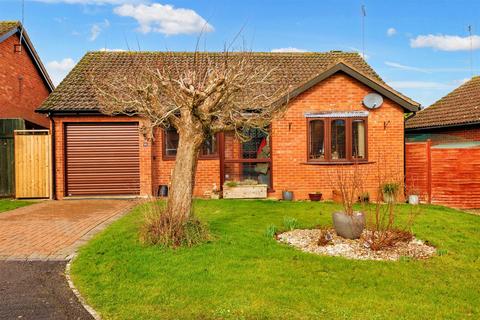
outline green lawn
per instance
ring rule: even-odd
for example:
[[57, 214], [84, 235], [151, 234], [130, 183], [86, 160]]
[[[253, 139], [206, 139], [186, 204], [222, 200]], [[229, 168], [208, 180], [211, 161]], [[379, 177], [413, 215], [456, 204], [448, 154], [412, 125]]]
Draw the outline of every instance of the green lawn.
[[[91, 305], [106, 319], [380, 319], [480, 319], [480, 217], [443, 207], [427, 206], [414, 227], [415, 234], [441, 249], [442, 255], [426, 261], [413, 261], [405, 259], [399, 262], [356, 261], [303, 253], [266, 237], [264, 232], [271, 223], [281, 228], [285, 216], [297, 218], [304, 228], [329, 223], [331, 212], [339, 207], [330, 203], [255, 201], [197, 201], [195, 207], [198, 216], [209, 225], [213, 238], [211, 242], [192, 248], [175, 250], [141, 246], [138, 242], [138, 228], [143, 218], [138, 208], [111, 226], [82, 249], [72, 268], [74, 282]], [[402, 205], [399, 210], [407, 211], [408, 205]]]
[[17, 208], [29, 205], [35, 203], [32, 201], [26, 201], [7, 199], [0, 199], [0, 213], [6, 211], [12, 210]]

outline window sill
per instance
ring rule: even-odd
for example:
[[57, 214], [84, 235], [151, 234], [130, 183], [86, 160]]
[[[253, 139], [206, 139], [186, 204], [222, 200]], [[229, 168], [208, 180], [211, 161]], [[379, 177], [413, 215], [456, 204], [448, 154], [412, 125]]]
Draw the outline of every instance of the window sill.
[[371, 161], [356, 161], [358, 162], [350, 161], [326, 161], [322, 162], [318, 161], [319, 162], [308, 161], [310, 162], [304, 162], [300, 164], [307, 165], [352, 165], [359, 164], [357, 165], [373, 164], [377, 162]]
[[[210, 157], [199, 157], [198, 160], [219, 160], [219, 157], [217, 156], [214, 156]], [[176, 157], [167, 156], [163, 156], [162, 159], [162, 161], [175, 161], [176, 159]]]

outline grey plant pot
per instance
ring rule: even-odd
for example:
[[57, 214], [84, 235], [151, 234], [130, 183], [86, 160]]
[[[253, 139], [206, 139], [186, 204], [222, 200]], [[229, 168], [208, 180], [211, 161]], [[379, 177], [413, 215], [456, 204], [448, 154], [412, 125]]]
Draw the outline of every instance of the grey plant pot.
[[347, 239], [359, 239], [365, 227], [365, 217], [363, 213], [359, 212], [354, 212], [353, 216], [349, 216], [343, 212], [333, 212], [332, 216], [335, 232], [340, 236]]

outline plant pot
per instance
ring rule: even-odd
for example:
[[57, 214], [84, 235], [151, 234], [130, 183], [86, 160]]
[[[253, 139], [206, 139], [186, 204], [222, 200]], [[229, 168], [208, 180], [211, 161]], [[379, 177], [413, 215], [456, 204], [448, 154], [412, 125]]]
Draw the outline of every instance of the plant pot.
[[419, 203], [419, 196], [417, 195], [409, 195], [408, 199], [408, 203], [414, 205], [418, 205]]
[[322, 193], [309, 193], [309, 199], [312, 201], [320, 201], [322, 198]]
[[383, 195], [383, 199], [385, 203], [394, 203], [396, 200], [396, 198], [394, 194], [383, 192], [382, 195]]
[[338, 190], [333, 190], [332, 193], [332, 200], [336, 203], [342, 203], [342, 199], [341, 192]]
[[359, 212], [355, 212], [352, 216], [348, 215], [343, 212], [336, 212], [332, 214], [332, 216], [335, 232], [340, 236], [347, 239], [359, 239], [365, 227], [365, 217], [363, 213]]
[[293, 192], [291, 191], [284, 191], [283, 190], [282, 195], [283, 200], [288, 201], [292, 201], [293, 199]]

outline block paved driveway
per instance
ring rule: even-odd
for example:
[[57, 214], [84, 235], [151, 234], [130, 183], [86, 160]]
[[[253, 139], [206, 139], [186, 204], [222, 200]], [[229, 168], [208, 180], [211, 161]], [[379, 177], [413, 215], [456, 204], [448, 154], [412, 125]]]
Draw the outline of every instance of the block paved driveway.
[[65, 200], [61, 201], [46, 201], [9, 211], [0, 213], [0, 260], [35, 261], [61, 261], [68, 260], [78, 247], [85, 243], [96, 233], [104, 228], [114, 220], [118, 219], [121, 215], [129, 211], [136, 202], [125, 200]]

